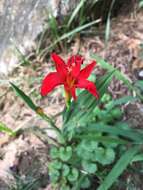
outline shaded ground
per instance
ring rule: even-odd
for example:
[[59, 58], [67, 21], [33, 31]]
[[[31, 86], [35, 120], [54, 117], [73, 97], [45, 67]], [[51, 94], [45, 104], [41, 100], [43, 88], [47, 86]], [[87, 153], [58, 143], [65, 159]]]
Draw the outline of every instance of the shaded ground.
[[[89, 62], [89, 52], [91, 51], [100, 55], [108, 61], [114, 66], [123, 72], [133, 83], [137, 80], [138, 76], [137, 72], [143, 70], [143, 62], [140, 56], [142, 50], [139, 45], [143, 42], [143, 14], [139, 12], [136, 16], [132, 17], [128, 16], [124, 17], [119, 17], [112, 22], [112, 27], [110, 39], [107, 49], [105, 47], [103, 35], [103, 32], [98, 32], [98, 36], [90, 36], [83, 38], [77, 37], [75, 41], [73, 41], [69, 55], [73, 52], [74, 54], [80, 51], [85, 57]], [[59, 88], [47, 97], [42, 100], [39, 94], [41, 80], [45, 74], [51, 71], [51, 61], [40, 62], [40, 61], [34, 59], [32, 66], [20, 66], [9, 76], [10, 80], [18, 84], [28, 94], [32, 97], [37, 104], [44, 107], [47, 114], [52, 115], [53, 116], [63, 110], [64, 105], [64, 101], [62, 97], [62, 90]], [[0, 120], [4, 123], [9, 127], [14, 129], [21, 127], [43, 126], [47, 126], [47, 124], [35, 118], [35, 116], [33, 112], [27, 108], [19, 98], [15, 97], [15, 94], [6, 87], [4, 87], [8, 85], [3, 85], [0, 89]], [[48, 157], [46, 156], [48, 152], [48, 146], [46, 146], [42, 143], [36, 138], [27, 136], [26, 138], [21, 136], [21, 137], [13, 142], [14, 149], [9, 153], [9, 146], [12, 146], [12, 144], [5, 145], [0, 151], [5, 151], [6, 149], [7, 154], [14, 155], [12, 165], [8, 162], [3, 171], [11, 169], [14, 165], [16, 159], [18, 162], [22, 159], [21, 163], [28, 163], [33, 165], [33, 161], [39, 158], [38, 155], [41, 154], [40, 150], [44, 151], [44, 155], [40, 156], [44, 159], [44, 163], [48, 163]], [[131, 124], [132, 122], [131, 118], [135, 117], [135, 122], [137, 122], [136, 127], [143, 127], [143, 106], [140, 104], [135, 104], [135, 107], [127, 107], [126, 114], [127, 112], [127, 118]], [[114, 98], [123, 96], [129, 94], [128, 88], [123, 85], [122, 82], [118, 82], [114, 79], [109, 89]], [[22, 176], [29, 166], [17, 164], [17, 167], [21, 166], [21, 168], [16, 168]], [[104, 71], [97, 66], [94, 72], [98, 75], [101, 75]], [[7, 157], [5, 155], [4, 158], [0, 163], [0, 171], [6, 162]], [[57, 124], [61, 125], [61, 121], [59, 117], [57, 123]], [[25, 156], [25, 160], [23, 154], [29, 154], [29, 157]], [[43, 160], [38, 168], [38, 169], [42, 167]], [[102, 25], [99, 31], [104, 31]], [[68, 55], [63, 54], [63, 57], [68, 57]], [[37, 154], [35, 159], [33, 152]], [[47, 175], [47, 171], [45, 171], [43, 175]], [[18, 146], [20, 145], [25, 148], [24, 149]], [[19, 155], [17, 160], [15, 155]], [[29, 162], [28, 159], [33, 160]], [[35, 171], [32, 168], [31, 171]], [[23, 166], [26, 168], [22, 168]]]

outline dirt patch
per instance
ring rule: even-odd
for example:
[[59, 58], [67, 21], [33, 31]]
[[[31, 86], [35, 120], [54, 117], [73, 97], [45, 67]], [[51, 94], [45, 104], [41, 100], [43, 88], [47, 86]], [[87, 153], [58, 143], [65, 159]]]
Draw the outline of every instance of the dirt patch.
[[[49, 151], [49, 146], [43, 143], [35, 136], [31, 134], [23, 134], [18, 138], [4, 145], [4, 147], [0, 149], [0, 151], [3, 155], [1, 160], [0, 161], [0, 178], [3, 184], [8, 188], [9, 184], [14, 187], [15, 187], [18, 182], [22, 184], [21, 185], [26, 183], [26, 181], [28, 185], [29, 180], [36, 184], [37, 185], [33, 185], [33, 186], [35, 190], [41, 187], [46, 187], [49, 181], [48, 170], [48, 165], [49, 159], [48, 155]], [[4, 186], [0, 186], [0, 189], [3, 190]], [[9, 183], [10, 179], [12, 181]]]

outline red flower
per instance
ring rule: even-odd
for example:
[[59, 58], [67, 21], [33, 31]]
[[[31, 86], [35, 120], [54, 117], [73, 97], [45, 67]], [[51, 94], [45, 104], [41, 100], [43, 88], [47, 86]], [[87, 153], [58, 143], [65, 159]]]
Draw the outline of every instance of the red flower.
[[51, 57], [52, 57], [53, 61], [55, 62], [56, 72], [52, 72], [47, 75], [42, 82], [41, 91], [41, 95], [44, 96], [48, 94], [51, 91], [57, 86], [60, 85], [64, 85], [66, 96], [66, 100], [67, 102], [73, 97], [75, 101], [77, 99], [76, 94], [76, 88], [81, 88], [85, 89], [91, 93], [91, 94], [97, 98], [98, 98], [98, 93], [94, 84], [94, 83], [88, 80], [87, 79], [92, 71], [94, 67], [96, 64], [95, 60], [83, 69], [81, 71], [81, 64], [82, 64], [84, 60], [83, 57], [82, 57], [78, 55], [70, 57], [66, 65], [62, 58], [57, 55], [58, 54], [53, 53]]

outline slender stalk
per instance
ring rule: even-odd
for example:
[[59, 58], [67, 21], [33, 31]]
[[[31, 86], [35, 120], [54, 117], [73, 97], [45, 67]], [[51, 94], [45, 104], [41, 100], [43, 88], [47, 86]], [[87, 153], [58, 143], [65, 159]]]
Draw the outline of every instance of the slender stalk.
[[62, 132], [55, 124], [51, 118], [47, 116], [44, 112], [40, 112], [42, 113], [37, 113], [41, 118], [49, 123], [51, 127], [56, 133], [59, 138], [58, 141], [59, 139], [61, 143], [65, 143], [64, 136], [63, 138]]

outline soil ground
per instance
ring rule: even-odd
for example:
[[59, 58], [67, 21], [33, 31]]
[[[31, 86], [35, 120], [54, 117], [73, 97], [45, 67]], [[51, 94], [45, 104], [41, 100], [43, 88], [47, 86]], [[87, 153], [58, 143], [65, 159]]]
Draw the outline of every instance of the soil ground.
[[[138, 80], [138, 74], [143, 68], [143, 62], [140, 56], [142, 50], [139, 45], [143, 43], [143, 13], [139, 12], [132, 16], [130, 15], [120, 16], [112, 21], [111, 33], [107, 48], [105, 47], [104, 38], [104, 26], [99, 27], [97, 36], [77, 37], [73, 42], [70, 51], [66, 54], [63, 53], [60, 55], [66, 59], [70, 54], [80, 52], [89, 63], [90, 59], [89, 52], [93, 52], [101, 56], [114, 66], [120, 70], [134, 83]], [[47, 171], [43, 171], [42, 167], [42, 163], [48, 163], [49, 159], [48, 156], [48, 146], [46, 145], [33, 135], [29, 135], [22, 135], [17, 139], [4, 145], [1, 139], [0, 145], [4, 147], [0, 149], [0, 153], [4, 152], [4, 156], [0, 162], [0, 173], [15, 169], [16, 169], [17, 173], [26, 177], [25, 171], [29, 171], [28, 169], [30, 165], [35, 166], [33, 160], [37, 160], [41, 165], [36, 168], [44, 172], [39, 174], [43, 177], [42, 174], [48, 178]], [[9, 75], [7, 79], [9, 79], [19, 85], [25, 93], [29, 94], [38, 105], [44, 108], [47, 114], [53, 116], [62, 111], [64, 107], [64, 101], [61, 88], [56, 89], [53, 93], [49, 94], [46, 98], [42, 98], [39, 94], [41, 80], [45, 74], [51, 71], [51, 59], [41, 62], [34, 59], [31, 66], [18, 66], [13, 73]], [[47, 126], [47, 124], [36, 118], [35, 114], [30, 110], [25, 105], [19, 98], [15, 96], [14, 92], [11, 90], [6, 82], [0, 88], [0, 120], [10, 128], [15, 129], [20, 127], [24, 128], [36, 126]], [[143, 105], [136, 103], [132, 107], [128, 107], [126, 111], [129, 122], [132, 123], [131, 117], [135, 119], [136, 127], [143, 128]], [[120, 82], [114, 79], [109, 87], [109, 91], [113, 96], [115, 98], [130, 94], [127, 87]], [[97, 66], [95, 70], [96, 76], [101, 75], [104, 71]], [[61, 118], [58, 116], [57, 124], [61, 125]], [[39, 161], [39, 154], [40, 154], [43, 160]], [[0, 190], [4, 190], [4, 188], [0, 186]], [[45, 190], [50, 189], [49, 185]], [[31, 172], [35, 171], [31, 168], [30, 167]], [[0, 134], [2, 138], [4, 134]], [[30, 156], [23, 156], [28, 155]]]

